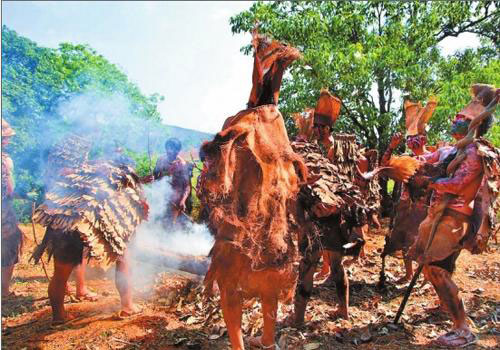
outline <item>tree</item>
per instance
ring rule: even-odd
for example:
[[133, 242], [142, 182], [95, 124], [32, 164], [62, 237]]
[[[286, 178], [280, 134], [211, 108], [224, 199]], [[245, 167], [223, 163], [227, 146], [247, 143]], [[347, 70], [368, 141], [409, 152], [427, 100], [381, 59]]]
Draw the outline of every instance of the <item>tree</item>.
[[[444, 136], [450, 117], [466, 102], [470, 84], [474, 82], [499, 84], [500, 78], [498, 59], [500, 15], [498, 9], [499, 1], [418, 2], [371, 1], [367, 2], [300, 2], [289, 2], [255, 3], [249, 9], [231, 17], [230, 22], [233, 33], [250, 32], [258, 23], [259, 31], [297, 47], [303, 54], [303, 59], [292, 64], [289, 73], [283, 81], [279, 108], [286, 117], [287, 127], [292, 134], [294, 129], [290, 114], [315, 105], [320, 89], [325, 87], [342, 99], [342, 111], [335, 130], [356, 133], [360, 142], [384, 152], [392, 133], [403, 128], [402, 103], [404, 98], [426, 101], [430, 94], [436, 94], [441, 101], [431, 124], [430, 134], [431, 140]], [[479, 50], [468, 50], [446, 58], [437, 45], [449, 36], [456, 36], [466, 32], [476, 33], [481, 39], [482, 44]], [[241, 49], [246, 54], [251, 53], [251, 47], [247, 46]]]
[[[233, 33], [250, 32], [258, 22], [259, 30], [296, 47], [303, 53], [304, 59], [292, 65], [289, 75], [284, 79], [279, 108], [287, 115], [314, 105], [320, 89], [325, 86], [342, 99], [343, 107], [337, 129], [355, 131], [361, 141], [373, 148], [384, 149], [392, 132], [402, 126], [401, 109], [402, 96], [425, 101], [430, 94], [436, 93], [445, 101], [447, 97], [441, 91], [450, 77], [441, 71], [446, 68], [462, 69], [454, 73], [478, 72], [499, 59], [494, 54], [499, 47], [498, 37], [499, 13], [493, 1], [435, 2], [409, 2], [371, 1], [367, 2], [291, 2], [255, 3], [247, 10], [229, 19]], [[456, 36], [465, 32], [473, 32], [484, 38], [482, 52], [473, 51], [447, 58], [440, 51], [438, 44], [448, 36]], [[471, 74], [484, 78], [485, 82], [498, 83], [500, 73], [489, 67], [491, 75]], [[463, 82], [453, 84], [456, 89], [469, 90]], [[244, 53], [250, 53], [250, 45], [242, 49]], [[438, 126], [432, 133], [438, 133], [442, 131]], [[292, 129], [291, 119], [286, 124]]]
[[[163, 97], [157, 94], [147, 96], [142, 93], [136, 84], [129, 81], [127, 76], [116, 66], [88, 46], [63, 43], [56, 49], [42, 48], [32, 41], [3, 26], [2, 31], [2, 115], [12, 126], [16, 132], [9, 149], [15, 164], [15, 178], [17, 191], [22, 195], [31, 192], [40, 194], [43, 187], [42, 176], [44, 152], [62, 136], [87, 120], [103, 119], [102, 128], [99, 124], [99, 134], [93, 140], [96, 147], [92, 152], [94, 156], [102, 153], [102, 148], [113, 147], [129, 138], [132, 132], [143, 133], [135, 138], [144, 138], [143, 130], [137, 130], [146, 120], [158, 126], [160, 122], [160, 115], [156, 107]], [[91, 108], [96, 101], [113, 101], [118, 95], [123, 108], [114, 112], [111, 104], [104, 113], [97, 108]], [[77, 97], [87, 96], [87, 105], [80, 104], [84, 109], [70, 108]], [[117, 121], [112, 119], [127, 118], [120, 125], [128, 131], [118, 138]]]

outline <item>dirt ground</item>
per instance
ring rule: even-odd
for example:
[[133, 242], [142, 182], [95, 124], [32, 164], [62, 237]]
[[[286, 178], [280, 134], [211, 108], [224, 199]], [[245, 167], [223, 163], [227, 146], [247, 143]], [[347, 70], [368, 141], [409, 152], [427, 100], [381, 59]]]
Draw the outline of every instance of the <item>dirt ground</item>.
[[[89, 268], [87, 272], [88, 286], [100, 295], [98, 302], [80, 302], [71, 297], [67, 298], [66, 308], [77, 319], [59, 328], [52, 328], [47, 295], [47, 280], [41, 267], [27, 263], [34, 246], [31, 225], [21, 226], [28, 239], [22, 261], [16, 266], [13, 290], [17, 296], [2, 300], [2, 349], [83, 349], [88, 350], [121, 349], [211, 349], [216, 350], [229, 349], [229, 342], [220, 310], [212, 303], [202, 302], [200, 288], [194, 275], [159, 270], [137, 263], [134, 272], [140, 288], [136, 288], [135, 299], [143, 309], [142, 314], [123, 320], [115, 318], [119, 307], [119, 297], [114, 285], [113, 268], [107, 271], [97, 268]], [[351, 285], [350, 320], [337, 320], [331, 317], [337, 305], [334, 287], [329, 287], [317, 282], [307, 313], [308, 322], [301, 329], [279, 328], [276, 338], [282, 349], [432, 349], [429, 342], [450, 327], [449, 317], [428, 310], [437, 305], [437, 298], [430, 284], [421, 288], [422, 279], [418, 282], [406, 308], [402, 323], [398, 328], [390, 325], [401, 301], [406, 285], [399, 285], [394, 282], [403, 275], [402, 262], [395, 258], [387, 258], [388, 288], [382, 292], [376, 288], [380, 266], [380, 254], [386, 229], [372, 231], [368, 238], [366, 259], [349, 267]], [[491, 349], [500, 347], [500, 247], [492, 242], [490, 252], [478, 256], [463, 252], [459, 259], [455, 280], [459, 286], [471, 324], [479, 337], [478, 343], [468, 348]], [[243, 318], [244, 335], [259, 334], [262, 321], [258, 302], [249, 302]], [[281, 306], [279, 312], [281, 319], [292, 306]], [[38, 241], [43, 237], [43, 227], [36, 227]], [[52, 263], [47, 265], [49, 277], [52, 273]], [[69, 284], [74, 291], [74, 281]]]

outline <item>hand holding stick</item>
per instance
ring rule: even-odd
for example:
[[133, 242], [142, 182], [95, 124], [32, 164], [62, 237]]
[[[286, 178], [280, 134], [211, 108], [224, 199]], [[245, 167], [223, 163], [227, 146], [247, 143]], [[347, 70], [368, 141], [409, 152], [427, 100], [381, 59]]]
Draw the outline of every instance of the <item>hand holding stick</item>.
[[[35, 244], [38, 246], [38, 244], [36, 236], [35, 227], [33, 219], [34, 214], [35, 210], [35, 202], [32, 202], [32, 218], [31, 216], [32, 231]], [[40, 262], [41, 260], [43, 270], [48, 281], [50, 282], [50, 277], [49, 279], [45, 264], [42, 257], [40, 257]]]

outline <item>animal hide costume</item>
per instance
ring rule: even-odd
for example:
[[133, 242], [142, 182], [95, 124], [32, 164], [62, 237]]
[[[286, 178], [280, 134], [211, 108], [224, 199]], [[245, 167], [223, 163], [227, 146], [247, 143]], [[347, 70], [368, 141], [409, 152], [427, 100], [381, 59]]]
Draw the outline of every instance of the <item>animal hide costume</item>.
[[252, 79], [252, 87], [247, 107], [251, 108], [263, 105], [270, 104], [277, 105], [279, 97], [280, 88], [283, 74], [287, 67], [294, 61], [300, 58], [301, 55], [297, 49], [269, 38], [254, 31], [253, 35], [252, 44], [254, 51], [254, 63]]
[[[410, 279], [412, 274], [411, 260], [408, 256], [408, 250], [414, 243], [418, 234], [418, 228], [420, 224], [426, 217], [432, 191], [425, 186], [420, 182], [421, 177], [426, 175], [426, 167], [420, 167], [417, 161], [418, 166], [412, 169], [413, 174], [410, 176], [405, 176], [401, 195], [395, 209], [395, 213], [392, 230], [386, 235], [384, 248], [381, 255], [382, 261], [382, 268], [380, 274], [379, 287], [383, 287], [385, 283], [385, 259], [387, 255], [393, 255], [401, 250], [406, 267], [406, 279]], [[417, 103], [406, 101], [404, 105], [405, 111], [407, 134], [408, 144], [415, 143], [416, 148], [424, 146], [426, 142], [426, 125], [436, 107], [437, 101], [432, 96], [426, 105], [423, 109], [421, 103]], [[383, 157], [382, 160], [383, 165], [394, 166], [393, 163], [406, 161], [404, 160], [410, 156], [394, 157], [390, 158], [393, 150], [389, 147]], [[429, 151], [425, 151], [427, 155], [431, 155]], [[409, 163], [409, 158], [405, 163]], [[437, 156], [442, 153], [436, 153]], [[434, 162], [439, 161], [436, 158]]]
[[102, 161], [83, 161], [87, 158], [77, 151], [83, 148], [67, 149], [64, 145], [74, 145], [82, 140], [73, 136], [55, 148], [49, 157], [53, 164], [59, 164], [64, 167], [59, 172], [46, 194], [45, 200], [35, 211], [33, 221], [47, 227], [43, 241], [32, 255], [36, 263], [48, 247], [49, 256], [53, 255], [62, 262], [76, 265], [81, 263], [83, 247], [88, 246], [90, 256], [104, 263], [111, 263], [122, 256], [130, 239], [141, 222], [147, 218], [148, 206], [143, 195], [139, 179], [132, 168], [124, 165], [119, 167], [114, 163]]
[[[19, 228], [17, 219], [13, 205], [13, 194], [14, 190], [13, 183], [13, 161], [5, 151], [4, 147], [2, 147], [1, 158], [1, 237], [2, 241], [1, 258], [1, 267], [7, 267], [12, 266], [19, 262], [23, 240], [23, 235]], [[2, 117], [2, 137], [10, 137], [16, 134], [10, 127], [8, 123]]]
[[[295, 316], [294, 323], [299, 324], [303, 322], [306, 306], [312, 292], [313, 284], [313, 274], [322, 251], [333, 252], [335, 258], [330, 258], [331, 277], [335, 281], [341, 309], [346, 313], [342, 316], [347, 317], [348, 297], [348, 282], [342, 263], [342, 257], [349, 255], [357, 256], [360, 252], [364, 242], [361, 228], [368, 223], [368, 217], [373, 209], [378, 210], [378, 186], [370, 184], [378, 180], [374, 176], [360, 179], [359, 161], [370, 162], [365, 156], [365, 152], [358, 147], [354, 135], [336, 134], [332, 138], [328, 132], [328, 140], [322, 140], [320, 144], [310, 141], [313, 137], [312, 126], [330, 130], [337, 118], [340, 111], [341, 101], [323, 89], [315, 109], [302, 114], [296, 114], [294, 118], [299, 131], [297, 138], [292, 143], [292, 149], [305, 160], [309, 175], [308, 182], [302, 185], [297, 201], [290, 208], [292, 221], [299, 237], [299, 249], [302, 255], [299, 270], [299, 278], [295, 298]], [[332, 208], [325, 212], [319, 208]], [[370, 164], [364, 164], [368, 169]]]
[[263, 305], [264, 331], [261, 338], [250, 340], [253, 345], [264, 346], [270, 349], [274, 348], [274, 333], [278, 300], [288, 300], [292, 297], [297, 276], [297, 268], [292, 264], [299, 259], [293, 233], [288, 227], [287, 216], [287, 203], [297, 194], [300, 180], [296, 172], [300, 172], [305, 180], [307, 171], [301, 159], [293, 152], [287, 135], [283, 118], [275, 105], [278, 101], [281, 78], [286, 67], [301, 55], [296, 49], [266, 38], [253, 32], [253, 43], [255, 50], [253, 80], [253, 85], [247, 109], [227, 118], [222, 129], [212, 141], [203, 144], [200, 154], [204, 157], [204, 169], [200, 183], [201, 200], [208, 209], [210, 226], [215, 234], [215, 242], [210, 254], [212, 260], [204, 282], [208, 291], [212, 291], [212, 285], [216, 280], [221, 294], [221, 304], [233, 350], [244, 348], [241, 330], [242, 298], [259, 297]]

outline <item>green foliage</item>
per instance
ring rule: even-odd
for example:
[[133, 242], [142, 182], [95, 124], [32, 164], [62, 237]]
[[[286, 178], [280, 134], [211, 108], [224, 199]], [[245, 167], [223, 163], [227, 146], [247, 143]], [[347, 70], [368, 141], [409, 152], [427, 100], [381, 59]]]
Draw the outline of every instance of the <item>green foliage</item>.
[[[42, 48], [32, 41], [3, 26], [2, 31], [2, 117], [8, 121], [17, 133], [7, 148], [14, 161], [16, 190], [21, 196], [34, 192], [33, 198], [40, 200], [43, 186], [42, 177], [44, 158], [48, 148], [68, 131], [72, 131], [79, 120], [73, 120], [59, 110], [60, 105], [76, 97], [90, 92], [95, 98], [107, 99], [111, 96], [119, 95], [125, 99], [129, 110], [125, 112], [131, 119], [147, 121], [153, 125], [158, 125], [160, 120], [157, 104], [164, 98], [156, 94], [149, 96], [142, 94], [137, 85], [129, 81], [126, 75], [116, 66], [88, 46], [63, 43], [56, 49]], [[113, 134], [117, 131], [104, 123], [100, 131], [100, 137], [109, 139], [109, 146], [114, 143]], [[101, 144], [90, 153], [95, 157], [103, 154], [104, 150]]]
[[135, 169], [138, 176], [142, 177], [148, 175], [152, 175], [158, 156], [157, 154], [153, 154], [152, 153], [150, 157], [147, 153], [140, 153], [134, 152], [130, 150], [126, 150], [124, 153], [135, 161], [136, 165]]
[[500, 147], [500, 125], [496, 124], [490, 129], [490, 130], [487, 136], [490, 141], [496, 146], [494, 147]]
[[[290, 114], [315, 105], [321, 88], [327, 88], [343, 100], [342, 113], [335, 127], [337, 131], [355, 133], [361, 142], [380, 151], [384, 151], [392, 133], [403, 129], [402, 106], [403, 97], [426, 101], [430, 94], [437, 94], [440, 104], [430, 130], [431, 141], [444, 136], [451, 117], [466, 103], [469, 86], [474, 82], [498, 84], [500, 77], [498, 54], [498, 32], [499, 20], [498, 11], [492, 1], [430, 2], [406, 2], [386, 1], [352, 2], [335, 1], [313, 2], [296, 1], [291, 2], [258, 2], [230, 19], [233, 33], [250, 32], [258, 22], [260, 32], [297, 47], [303, 53], [303, 58], [293, 64], [283, 81], [280, 97], [280, 108], [286, 119], [287, 128], [293, 133], [294, 127]], [[465, 50], [450, 57], [444, 56], [438, 45], [445, 38], [458, 35], [465, 32], [478, 33], [483, 43], [479, 50]], [[243, 53], [250, 54], [251, 46], [242, 47]]]
[[387, 184], [387, 193], [391, 194], [393, 191], [395, 183], [394, 180], [390, 179], [388, 179]]
[[14, 199], [13, 202], [13, 206], [17, 216], [17, 218], [20, 222], [25, 224], [31, 222], [31, 218], [32, 214], [31, 212], [32, 206], [32, 201], [24, 199]]

